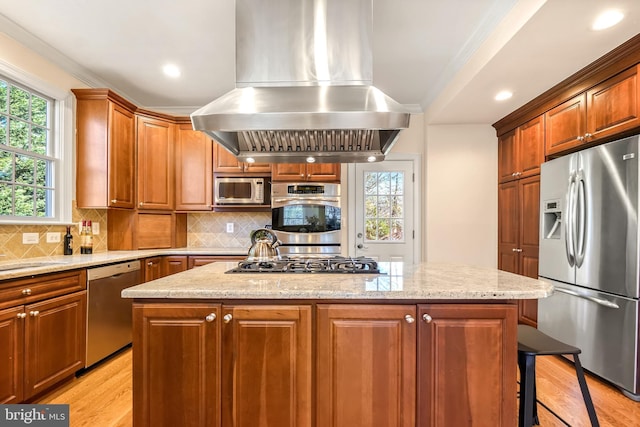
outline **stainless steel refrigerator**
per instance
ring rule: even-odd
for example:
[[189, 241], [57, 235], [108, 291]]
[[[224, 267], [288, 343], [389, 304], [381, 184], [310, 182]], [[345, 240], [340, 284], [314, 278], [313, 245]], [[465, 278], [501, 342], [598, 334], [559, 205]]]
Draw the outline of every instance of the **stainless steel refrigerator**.
[[540, 330], [564, 342], [582, 348], [581, 360], [585, 368], [620, 387], [628, 397], [640, 401], [640, 391], [638, 375], [638, 347], [639, 255], [638, 200], [639, 186], [638, 163], [640, 159], [639, 144], [640, 137], [636, 135], [549, 161], [542, 165], [541, 176], [540, 245], [539, 276], [552, 282], [557, 289], [551, 297], [539, 300], [538, 325]]

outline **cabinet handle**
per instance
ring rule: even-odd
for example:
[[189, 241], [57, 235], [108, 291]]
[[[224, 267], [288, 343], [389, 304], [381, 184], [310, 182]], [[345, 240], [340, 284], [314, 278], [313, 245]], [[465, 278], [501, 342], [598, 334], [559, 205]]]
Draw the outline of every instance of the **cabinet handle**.
[[427, 323], [431, 323], [433, 319], [432, 318], [430, 315], [425, 313], [422, 317], [423, 321]]
[[585, 133], [584, 138], [587, 139], [592, 137], [593, 135], [590, 133]]
[[215, 313], [211, 313], [205, 317], [205, 320], [208, 322], [213, 322], [217, 317]]
[[519, 248], [515, 250], [517, 251], [516, 252], [520, 253], [520, 252], [524, 251], [520, 248]]
[[585, 138], [582, 136], [578, 136], [576, 139], [580, 141], [584, 141]]
[[17, 318], [22, 319], [26, 318], [26, 313], [18, 313], [17, 316]]
[[223, 318], [224, 323], [228, 323], [233, 319], [232, 314], [226, 314]]
[[410, 315], [406, 315], [405, 317], [405, 321], [410, 324], [414, 323], [415, 321], [414, 317]]
[[516, 172], [514, 172], [510, 175], [514, 177], [515, 175], [516, 177]]
[[39, 315], [39, 311], [30, 311], [30, 316], [35, 317]]
[[27, 289], [23, 289], [21, 293], [24, 295], [30, 295], [32, 294], [32, 290], [28, 288]]
[[117, 199], [112, 199], [111, 202], [112, 203], [114, 204], [117, 203]]
[[147, 263], [147, 266], [153, 266], [153, 261], [152, 263], [151, 261]]
[[139, 206], [143, 206], [145, 204], [143, 202], [139, 202]]

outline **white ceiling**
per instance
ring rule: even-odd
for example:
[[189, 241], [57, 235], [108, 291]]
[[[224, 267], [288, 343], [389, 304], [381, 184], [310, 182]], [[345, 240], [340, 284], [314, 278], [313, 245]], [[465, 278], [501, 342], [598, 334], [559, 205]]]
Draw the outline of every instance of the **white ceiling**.
[[[428, 123], [493, 123], [620, 44], [637, 34], [640, 27], [640, 0], [374, 0], [373, 84], [401, 103], [426, 112]], [[109, 87], [142, 107], [177, 114], [186, 114], [235, 88], [235, 25], [233, 0], [112, 0], [103, 2], [80, 0], [0, 0], [0, 30], [54, 62], [90, 86]], [[622, 10], [627, 15], [620, 25], [601, 32], [593, 32], [589, 27], [597, 14], [609, 6]], [[176, 80], [167, 79], [160, 68], [167, 61], [181, 66], [182, 76]], [[506, 88], [514, 92], [513, 99], [500, 103], [492, 100], [496, 92]]]

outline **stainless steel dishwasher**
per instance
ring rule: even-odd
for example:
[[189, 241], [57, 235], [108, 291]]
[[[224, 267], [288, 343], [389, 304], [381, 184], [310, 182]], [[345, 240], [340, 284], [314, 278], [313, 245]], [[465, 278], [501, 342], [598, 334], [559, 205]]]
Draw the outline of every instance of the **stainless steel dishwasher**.
[[140, 260], [87, 269], [87, 292], [88, 296], [87, 313], [87, 339], [85, 367], [89, 367], [99, 361], [131, 343], [132, 337], [132, 301], [121, 297], [121, 290], [139, 284], [141, 280]]

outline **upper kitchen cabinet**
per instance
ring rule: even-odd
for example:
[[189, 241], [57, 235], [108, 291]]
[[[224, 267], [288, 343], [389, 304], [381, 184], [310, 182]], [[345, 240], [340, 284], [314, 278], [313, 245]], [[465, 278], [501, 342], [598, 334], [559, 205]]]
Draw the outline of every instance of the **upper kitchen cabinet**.
[[640, 126], [640, 87], [638, 80], [640, 65], [636, 65], [594, 86], [585, 92], [580, 94], [550, 110], [545, 115], [547, 123], [545, 138], [547, 156], [563, 152], [613, 136]]
[[212, 210], [213, 152], [214, 142], [202, 132], [193, 130], [190, 122], [178, 124], [175, 151], [175, 211], [208, 211]]
[[340, 182], [341, 164], [337, 163], [292, 164], [283, 163], [277, 163], [272, 165], [272, 181], [283, 181], [298, 182], [302, 181], [319, 182]]
[[213, 169], [214, 173], [235, 174], [246, 174], [267, 175], [271, 173], [271, 164], [267, 163], [254, 163], [240, 162], [234, 155], [229, 152], [219, 144], [215, 142], [213, 150], [214, 165]]
[[137, 181], [138, 187], [138, 209], [167, 210], [172, 210], [174, 206], [174, 143], [176, 126], [171, 120], [147, 111], [137, 115], [137, 152], [138, 156], [137, 167], [138, 177]]
[[533, 119], [521, 126], [503, 135], [499, 139], [498, 151], [499, 159], [498, 166], [499, 182], [506, 182], [538, 174], [540, 173], [540, 166], [544, 159], [544, 117], [540, 116]]
[[73, 89], [76, 99], [76, 128], [77, 132], [76, 171], [76, 199], [78, 208], [135, 208], [135, 121], [134, 112], [137, 107], [108, 89]]

